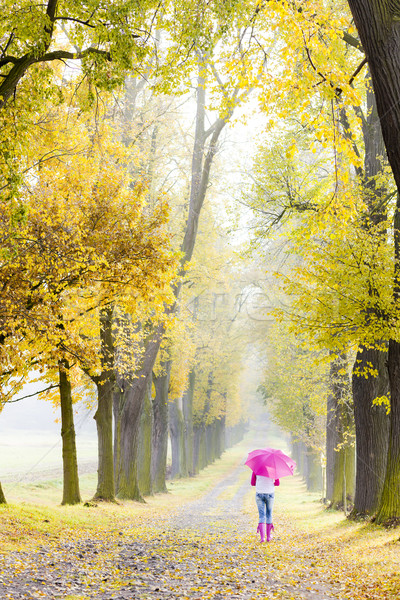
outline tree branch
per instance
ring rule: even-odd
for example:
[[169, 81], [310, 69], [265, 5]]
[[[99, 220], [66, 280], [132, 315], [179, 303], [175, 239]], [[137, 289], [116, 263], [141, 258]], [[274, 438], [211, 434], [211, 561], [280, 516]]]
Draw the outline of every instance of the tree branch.
[[55, 18], [55, 21], [61, 20], [66, 21], [70, 21], [78, 23], [88, 27], [95, 28], [96, 26], [92, 24], [90, 24], [89, 19], [86, 21], [82, 21], [82, 20], [70, 17], [65, 17], [61, 16]]
[[343, 40], [349, 45], [363, 52], [364, 52], [361, 42], [350, 34], [344, 30], [343, 35]]
[[362, 69], [368, 62], [367, 58], [365, 57], [361, 63], [359, 65], [351, 77], [349, 81], [349, 85], [352, 85], [353, 82], [356, 77]]
[[57, 385], [52, 385], [44, 389], [28, 395], [26, 395], [20, 398], [18, 398], [14, 400], [7, 400], [6, 403], [14, 403], [24, 399], [36, 396], [40, 394], [51, 390], [52, 389], [59, 388], [59, 387], [58, 383]]
[[0, 59], [0, 68], [5, 65], [11, 63], [16, 64], [18, 61], [18, 59], [13, 56], [4, 56], [4, 58]]
[[7, 51], [10, 45], [11, 44], [14, 37], [14, 34], [15, 28], [11, 33], [9, 38], [4, 48], [5, 49], [1, 48], [2, 52], [2, 57], [5, 57]]
[[108, 61], [112, 60], [109, 52], [92, 47], [90, 47], [80, 52], [72, 53], [67, 51], [59, 50], [50, 52], [35, 60], [34, 62], [46, 62], [56, 60], [78, 60], [83, 58], [90, 54], [97, 54], [102, 55], [106, 57]]

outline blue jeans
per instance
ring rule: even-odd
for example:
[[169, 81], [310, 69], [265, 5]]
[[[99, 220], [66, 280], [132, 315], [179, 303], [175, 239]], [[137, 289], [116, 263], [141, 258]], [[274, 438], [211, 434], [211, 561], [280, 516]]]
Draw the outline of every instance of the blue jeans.
[[259, 523], [263, 523], [272, 524], [272, 511], [274, 500], [274, 493], [256, 493], [256, 502], [259, 513]]

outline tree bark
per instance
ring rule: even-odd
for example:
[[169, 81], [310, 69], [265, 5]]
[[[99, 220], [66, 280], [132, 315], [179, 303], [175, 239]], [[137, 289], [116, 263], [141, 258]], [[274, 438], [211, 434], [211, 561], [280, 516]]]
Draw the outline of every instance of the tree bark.
[[185, 425], [185, 432], [184, 438], [186, 458], [188, 475], [193, 476], [194, 475], [193, 468], [194, 437], [193, 428], [193, 401], [195, 386], [195, 372], [193, 369], [189, 374], [188, 387], [183, 396], [183, 413]]
[[151, 472], [153, 493], [165, 493], [167, 490], [166, 482], [167, 460], [168, 436], [169, 425], [168, 410], [168, 392], [171, 364], [169, 360], [165, 367], [166, 372], [157, 377], [153, 373], [153, 381], [155, 388], [155, 396], [153, 399], [153, 420], [152, 443], [152, 455]]
[[353, 423], [352, 408], [349, 404], [350, 396], [350, 384], [346, 369], [346, 359], [344, 355], [340, 355], [331, 362], [330, 383], [330, 391], [327, 404], [326, 467], [326, 497], [332, 507], [341, 509], [347, 502], [352, 500], [354, 492], [354, 448], [351, 442]]
[[397, 2], [390, 0], [348, 0], [368, 62], [371, 74], [382, 131], [389, 162], [392, 168], [398, 191], [400, 189], [400, 103], [400, 8]]
[[[384, 407], [373, 406], [372, 402], [376, 398], [388, 393], [388, 382], [385, 362], [387, 353], [380, 350], [361, 346], [357, 353], [352, 379], [356, 437], [356, 483], [354, 505], [352, 517], [373, 515], [378, 507], [382, 492], [386, 469], [389, 431], [389, 418]], [[367, 369], [373, 368], [378, 373], [376, 377], [372, 375], [367, 376], [357, 375]]]
[[141, 366], [135, 374], [117, 375], [116, 389], [114, 395], [114, 419], [115, 423], [114, 446], [114, 458], [116, 489], [117, 497], [124, 499], [143, 501], [140, 491], [138, 479], [138, 450], [140, 419], [145, 395], [164, 331], [163, 325], [159, 325], [147, 345], [141, 361]]
[[170, 433], [172, 457], [171, 474], [171, 478], [182, 477], [186, 477], [188, 473], [186, 457], [185, 437], [184, 432], [185, 426], [182, 403], [182, 398], [179, 398], [169, 403], [169, 411]]
[[[388, 454], [387, 461], [385, 479], [380, 502], [376, 517], [377, 523], [389, 523], [393, 522], [400, 523], [400, 343], [394, 339], [390, 339], [389, 343], [387, 364], [390, 387], [390, 420]], [[394, 256], [395, 268], [393, 292], [394, 305], [398, 311], [400, 304], [400, 193], [397, 197], [397, 204], [394, 217]]]
[[138, 479], [140, 492], [142, 496], [151, 496], [153, 492], [151, 474], [151, 466], [153, 450], [152, 445], [153, 417], [152, 394], [152, 381], [149, 377], [147, 389], [140, 418], [139, 437], [138, 464]]
[[62, 444], [63, 472], [63, 494], [62, 505], [73, 505], [81, 502], [78, 473], [74, 420], [72, 399], [71, 386], [69, 378], [69, 364], [68, 360], [64, 358], [59, 361], [59, 383], [61, 407], [61, 414], [62, 430], [61, 428]]
[[218, 419], [216, 425], [216, 432], [217, 436], [216, 441], [217, 446], [216, 451], [217, 458], [221, 457], [226, 448], [225, 439], [225, 417], [221, 417], [223, 418]]
[[113, 432], [112, 428], [113, 408], [113, 397], [115, 381], [114, 370], [114, 351], [112, 331], [112, 324], [113, 306], [106, 306], [100, 312], [101, 365], [101, 375], [97, 377], [92, 378], [96, 384], [97, 388], [98, 405], [94, 418], [96, 422], [98, 441], [98, 479], [97, 488], [94, 498], [106, 501], [115, 501], [114, 461], [113, 452]]
[[4, 504], [8, 503], [6, 501], [6, 499], [2, 489], [1, 482], [0, 484], [0, 504]]
[[199, 472], [199, 466], [200, 444], [200, 434], [199, 427], [195, 426], [194, 425], [193, 432], [193, 459], [192, 470], [193, 476], [197, 475]]
[[206, 450], [206, 466], [213, 463], [216, 458], [216, 425], [214, 420], [214, 422], [205, 426], [205, 438], [206, 442], [205, 446]]
[[307, 472], [306, 451], [305, 444], [301, 441], [293, 439], [292, 442], [292, 449], [293, 457], [296, 463], [297, 470], [305, 480], [307, 476]]
[[306, 449], [307, 471], [306, 484], [308, 492], [318, 492], [322, 491], [322, 475], [320, 455], [319, 451], [318, 451], [311, 447], [307, 447]]
[[297, 469], [300, 474], [301, 471], [300, 467], [301, 461], [301, 446], [299, 441], [292, 436], [291, 439], [291, 455], [296, 463]]
[[[355, 517], [373, 515], [378, 507], [382, 491], [387, 459], [389, 428], [389, 418], [384, 407], [373, 406], [374, 399], [389, 394], [389, 384], [386, 364], [387, 352], [380, 349], [384, 344], [381, 340], [376, 340], [377, 348], [360, 344], [353, 368], [352, 383], [356, 439], [356, 483], [354, 505], [351, 515]], [[376, 104], [374, 92], [371, 88], [369, 71], [366, 76], [366, 93], [367, 107], [362, 129], [365, 150], [364, 171], [362, 177], [363, 193], [367, 207], [365, 218], [365, 230], [382, 225], [381, 234], [383, 241], [386, 237], [387, 217], [386, 204], [383, 200], [388, 191], [377, 185], [377, 176], [383, 173], [384, 163], [386, 155]], [[369, 292], [372, 299], [377, 292], [371, 288]], [[375, 264], [368, 265], [371, 270], [377, 269]], [[370, 316], [366, 310], [366, 320]], [[372, 369], [377, 375], [371, 374]]]
[[400, 384], [400, 344], [391, 339], [389, 343], [388, 364], [389, 377], [391, 385], [391, 402], [389, 448], [387, 463], [386, 473], [380, 502], [376, 517], [377, 523], [389, 523], [391, 522], [400, 523]]
[[194, 474], [198, 474], [207, 464], [206, 439], [205, 427], [202, 423], [198, 425], [194, 426], [194, 441], [193, 464], [193, 470]]
[[225, 428], [225, 448], [229, 448], [241, 441], [249, 427], [249, 423], [242, 420], [238, 423], [232, 427], [229, 426]]

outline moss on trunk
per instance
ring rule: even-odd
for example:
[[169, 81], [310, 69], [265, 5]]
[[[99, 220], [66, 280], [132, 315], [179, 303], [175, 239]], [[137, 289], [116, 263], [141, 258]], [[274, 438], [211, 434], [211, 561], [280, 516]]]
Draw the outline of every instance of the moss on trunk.
[[[390, 422], [384, 406], [373, 406], [373, 399], [388, 394], [388, 386], [386, 364], [387, 353], [374, 348], [360, 347], [357, 353], [353, 375], [353, 393], [356, 435], [356, 483], [354, 505], [352, 513], [353, 517], [372, 515], [377, 511], [381, 497], [384, 480], [383, 475], [386, 471]], [[368, 370], [375, 369], [377, 376], [370, 374], [367, 378], [363, 373]]]
[[69, 363], [67, 359], [63, 359], [59, 361], [59, 382], [61, 409], [61, 416], [62, 430], [61, 428], [62, 444], [63, 472], [63, 494], [62, 505], [73, 505], [81, 502], [79, 483], [77, 459], [74, 420], [71, 387], [69, 376]]
[[151, 393], [151, 380], [150, 378], [144, 401], [140, 418], [139, 438], [138, 459], [138, 478], [140, 493], [144, 496], [148, 496], [152, 494], [151, 470], [152, 445], [153, 411]]
[[393, 522], [400, 523], [400, 343], [390, 339], [389, 345], [388, 360], [388, 369], [391, 388], [391, 405], [390, 422], [389, 445], [386, 474], [380, 503], [376, 518], [376, 522], [381, 524]]
[[99, 377], [94, 378], [97, 388], [98, 403], [97, 410], [94, 417], [96, 422], [98, 441], [98, 480], [95, 498], [110, 502], [115, 501], [115, 491], [113, 445], [112, 419], [113, 403], [113, 395], [115, 380], [113, 367], [114, 361], [114, 351], [112, 335], [112, 319], [113, 309], [110, 305], [101, 310], [100, 317], [101, 359], [102, 372]]
[[8, 503], [6, 501], [6, 499], [2, 489], [1, 482], [0, 484], [0, 504], [4, 504]]
[[170, 412], [169, 416], [170, 426], [171, 449], [172, 454], [171, 477], [186, 477], [188, 473], [186, 457], [185, 438], [184, 431], [185, 427], [185, 423], [182, 408], [182, 404], [181, 399], [176, 399], [169, 404]]
[[313, 448], [309, 447], [307, 449], [307, 476], [306, 480], [307, 490], [311, 492], [318, 492], [322, 491], [322, 473], [320, 456], [320, 452]]
[[123, 384], [117, 386], [118, 390], [114, 394], [115, 436], [114, 441], [115, 463], [114, 461], [116, 494], [118, 498], [140, 501], [143, 501], [140, 491], [137, 472], [140, 417], [142, 403], [139, 390], [139, 398], [135, 397], [136, 388], [127, 384], [125, 390]]
[[152, 402], [153, 416], [152, 443], [152, 454], [151, 469], [152, 487], [153, 493], [163, 493], [167, 491], [166, 482], [167, 456], [169, 423], [168, 408], [168, 394], [170, 366], [166, 364], [165, 372], [159, 376], [153, 375], [153, 381], [155, 389], [155, 395]]
[[193, 422], [193, 400], [195, 385], [195, 372], [191, 371], [189, 374], [189, 380], [188, 387], [183, 397], [183, 410], [185, 425], [184, 435], [187, 469], [188, 475], [190, 476], [194, 475], [193, 468], [194, 443]]

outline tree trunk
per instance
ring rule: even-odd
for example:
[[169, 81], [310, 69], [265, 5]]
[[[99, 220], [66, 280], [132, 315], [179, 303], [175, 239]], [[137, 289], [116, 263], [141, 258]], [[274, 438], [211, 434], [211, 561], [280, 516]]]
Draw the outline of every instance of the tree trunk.
[[[356, 438], [356, 485], [352, 517], [372, 515], [377, 510], [381, 496], [386, 468], [389, 430], [389, 418], [384, 407], [373, 406], [373, 399], [389, 394], [389, 383], [386, 365], [387, 351], [360, 344], [353, 369], [352, 382]], [[378, 176], [383, 173], [383, 163], [385, 156], [385, 149], [374, 94], [370, 84], [370, 76], [369, 71], [366, 76], [367, 90], [367, 113], [363, 123], [363, 136], [365, 149], [363, 191], [367, 207], [365, 225], [366, 231], [372, 226], [383, 224], [381, 234], [384, 240], [386, 236], [387, 216], [386, 202], [384, 198], [388, 191], [377, 184]], [[371, 263], [368, 267], [373, 271], [378, 267]], [[372, 298], [376, 293], [375, 289], [369, 289]], [[382, 347], [382, 341], [377, 339], [377, 345]], [[376, 377], [371, 370], [377, 373]]]
[[115, 383], [115, 379], [113, 367], [114, 363], [114, 352], [112, 332], [112, 324], [113, 306], [107, 306], [100, 310], [101, 367], [101, 375], [97, 377], [92, 377], [97, 387], [98, 406], [94, 418], [96, 422], [98, 441], [98, 479], [97, 488], [94, 498], [106, 501], [115, 501], [114, 461], [113, 454], [113, 432], [112, 428], [113, 408], [113, 396]]
[[[389, 0], [348, 0], [368, 62], [371, 74], [383, 136], [389, 162], [391, 166], [398, 191], [394, 224], [394, 237], [395, 243], [393, 301], [394, 306], [398, 311], [400, 303], [400, 258], [399, 237], [400, 215], [400, 19], [399, 3]], [[377, 515], [377, 521], [381, 523], [400, 516], [400, 343], [392, 338], [389, 342], [388, 359], [388, 367], [390, 386], [391, 408], [390, 419], [389, 450], [385, 480], [380, 504]]]
[[295, 460], [297, 467], [297, 469], [301, 476], [306, 480], [307, 476], [307, 467], [308, 467], [306, 459], [306, 448], [304, 442], [300, 441], [296, 441], [294, 444], [295, 456], [296, 456]]
[[153, 381], [155, 388], [155, 396], [153, 399], [153, 409], [152, 460], [151, 469], [153, 493], [163, 493], [167, 491], [166, 482], [167, 456], [169, 420], [168, 413], [168, 392], [171, 364], [169, 360], [165, 366], [165, 373], [157, 377], [153, 373]]
[[[331, 494], [328, 498], [331, 507], [340, 510], [344, 510], [348, 503], [353, 501], [354, 493], [355, 471], [355, 458], [353, 446], [345, 445], [336, 452], [333, 476], [333, 486]], [[339, 439], [343, 439], [342, 435], [343, 431], [342, 426], [343, 420], [348, 417], [342, 413], [339, 416]]]
[[138, 467], [138, 479], [140, 492], [142, 496], [148, 496], [153, 493], [151, 475], [152, 449], [153, 416], [152, 395], [152, 381], [150, 377], [143, 405], [140, 419], [139, 436]]
[[[356, 436], [356, 484], [354, 506], [352, 513], [352, 517], [373, 515], [378, 507], [382, 492], [387, 460], [389, 425], [389, 418], [384, 407], [373, 406], [372, 402], [376, 398], [388, 393], [388, 382], [385, 362], [387, 353], [382, 351], [361, 346], [358, 351], [353, 369], [352, 381]], [[377, 377], [372, 375], [362, 376], [363, 372], [366, 368], [377, 370]]]
[[63, 472], [63, 494], [62, 505], [73, 505], [81, 502], [78, 473], [73, 408], [71, 388], [69, 377], [69, 361], [65, 358], [59, 361], [59, 382], [61, 409], [61, 416], [62, 430], [61, 428], [62, 444]]
[[194, 441], [193, 464], [193, 473], [198, 474], [207, 464], [206, 437], [205, 426], [201, 424], [194, 427]]
[[186, 459], [184, 429], [185, 425], [182, 407], [182, 397], [169, 403], [170, 438], [171, 438], [172, 463], [171, 470], [171, 478], [182, 477], [186, 477], [188, 474]]
[[141, 366], [135, 373], [125, 376], [117, 375], [117, 379], [113, 405], [114, 409], [115, 430], [114, 439], [114, 459], [116, 491], [118, 498], [143, 501], [140, 491], [138, 479], [138, 451], [140, 418], [148, 384], [159, 348], [164, 329], [161, 324], [148, 342], [141, 362]]
[[206, 432], [206, 428], [204, 425], [199, 428], [200, 437], [199, 438], [199, 470], [201, 470], [205, 468], [208, 464], [207, 459], [207, 443]]
[[391, 339], [389, 343], [388, 364], [388, 368], [391, 391], [391, 406], [390, 421], [389, 450], [387, 460], [386, 474], [382, 492], [381, 499], [376, 517], [377, 523], [388, 523], [393, 522], [400, 523], [400, 343]]
[[307, 467], [307, 476], [306, 480], [307, 490], [310, 492], [318, 492], [322, 491], [322, 472], [321, 467], [320, 452], [311, 447], [307, 447], [306, 451]]
[[94, 418], [96, 422], [98, 445], [98, 479], [96, 492], [94, 498], [100, 500], [112, 502], [115, 501], [115, 488], [114, 467], [113, 444], [113, 426], [112, 428], [114, 381], [111, 379], [97, 385], [98, 405]]
[[327, 479], [326, 486], [326, 496], [332, 507], [337, 508], [342, 508], [348, 500], [352, 499], [354, 491], [354, 447], [352, 443], [353, 425], [352, 408], [349, 404], [350, 400], [349, 380], [346, 367], [346, 359], [345, 355], [339, 355], [331, 362], [330, 381], [330, 391], [327, 406], [326, 475]]
[[114, 445], [114, 461], [116, 494], [118, 498], [143, 501], [139, 488], [138, 475], [138, 449], [140, 418], [143, 402], [141, 396], [142, 389], [136, 390], [134, 386], [125, 380], [117, 376], [117, 389], [114, 393], [114, 416], [115, 422]]
[[185, 448], [187, 468], [189, 477], [194, 475], [193, 466], [194, 443], [193, 422], [193, 399], [195, 387], [195, 372], [193, 369], [189, 374], [189, 378], [188, 387], [183, 396], [183, 411], [185, 426]]
[[6, 499], [2, 489], [1, 482], [0, 484], [0, 504], [4, 504], [8, 503], [6, 501]]
[[242, 421], [232, 427], [226, 427], [225, 432], [225, 447], [229, 448], [231, 447], [243, 439], [245, 433], [249, 425], [243, 421]]
[[225, 445], [225, 417], [223, 417], [217, 420], [216, 431], [217, 436], [216, 441], [216, 454], [217, 458], [220, 458], [225, 450], [226, 446]]
[[388, 157], [399, 192], [400, 190], [400, 39], [400, 12], [398, 3], [391, 0], [348, 0], [368, 63], [371, 74], [383, 136]]
[[301, 446], [299, 441], [297, 440], [292, 436], [291, 439], [291, 455], [296, 463], [297, 470], [300, 474], [301, 472]]
[[199, 472], [199, 464], [200, 458], [199, 460], [200, 452], [200, 432], [199, 427], [195, 426], [194, 425], [193, 432], [193, 461], [192, 470], [193, 476], [197, 475]]
[[206, 465], [212, 464], [215, 460], [216, 456], [216, 446], [215, 425], [215, 421], [205, 427], [205, 432], [206, 446], [205, 444], [206, 452]]

